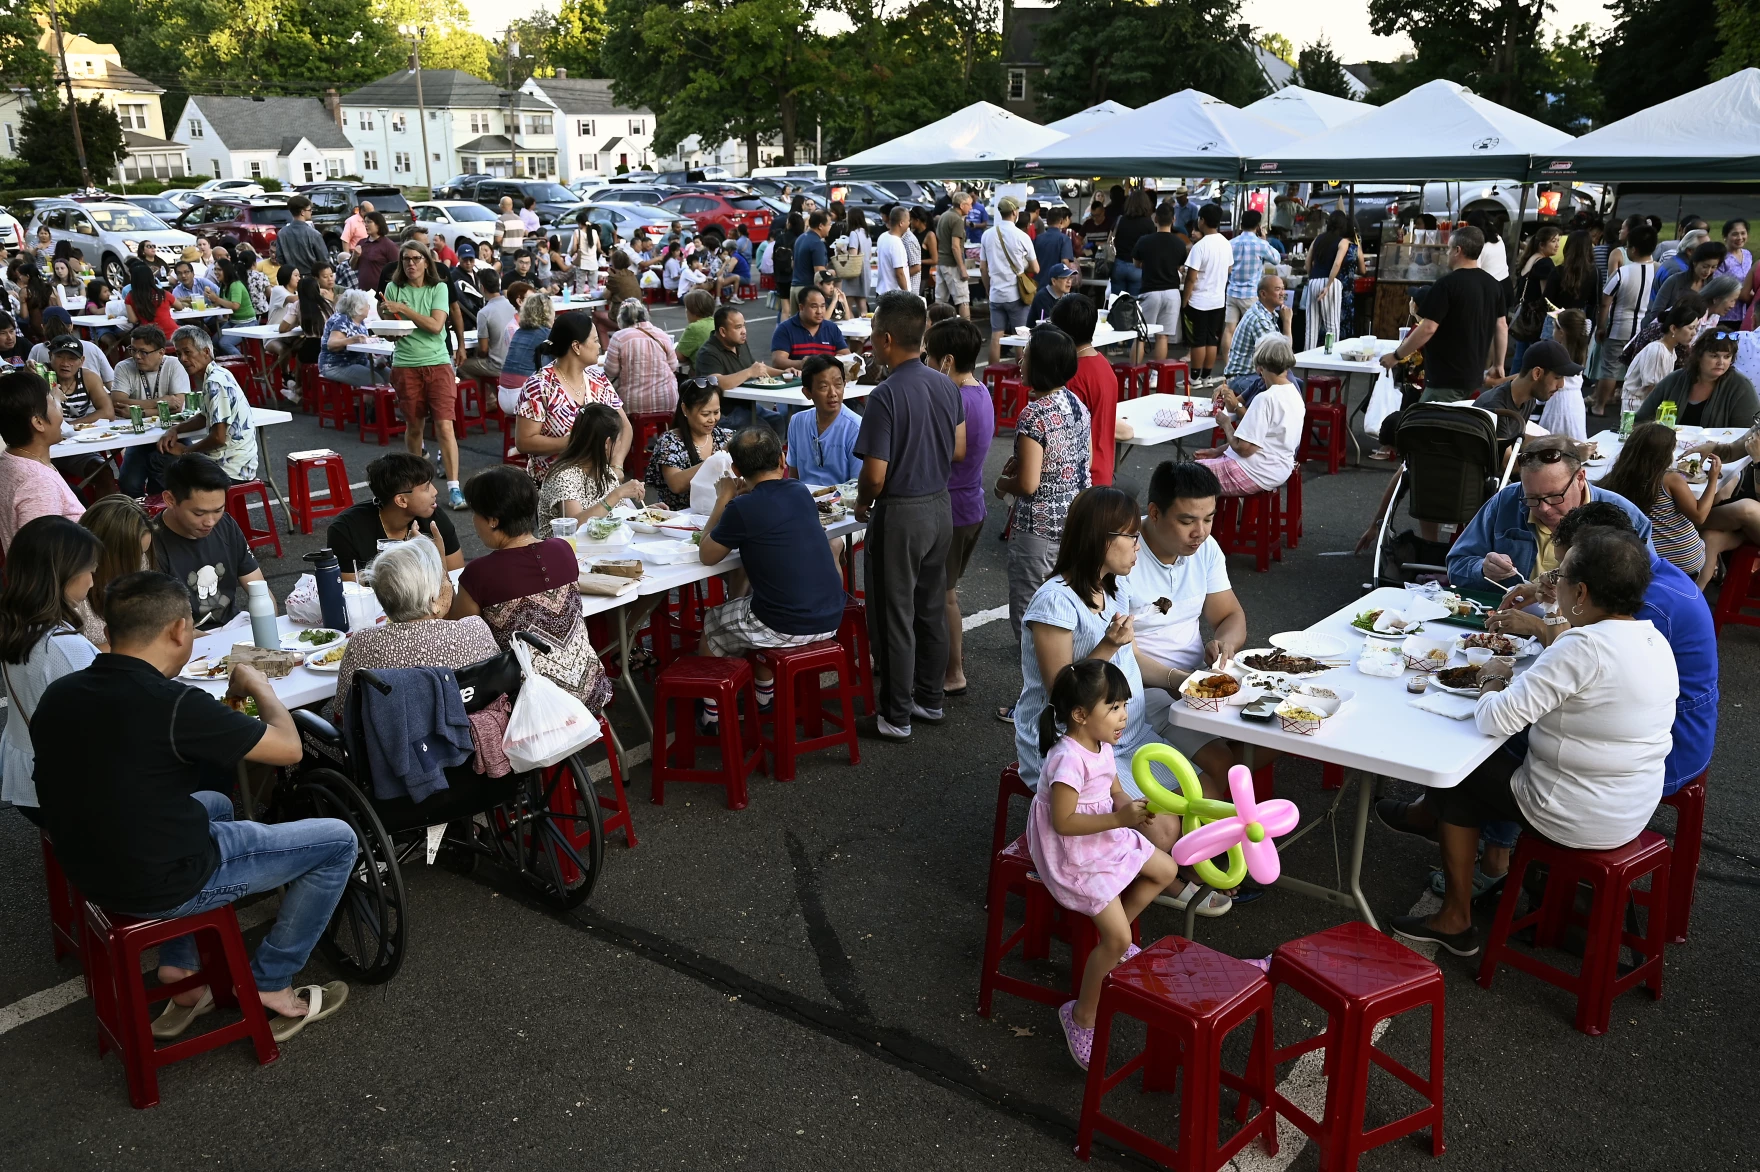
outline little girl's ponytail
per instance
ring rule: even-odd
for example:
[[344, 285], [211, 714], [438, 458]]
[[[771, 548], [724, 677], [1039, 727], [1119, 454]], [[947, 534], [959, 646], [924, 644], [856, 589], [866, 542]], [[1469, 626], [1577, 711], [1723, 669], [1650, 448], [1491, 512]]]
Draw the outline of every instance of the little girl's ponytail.
[[1049, 753], [1059, 738], [1058, 724], [1068, 725], [1073, 711], [1079, 708], [1091, 713], [1102, 703], [1124, 703], [1132, 696], [1128, 679], [1116, 665], [1107, 660], [1085, 659], [1065, 666], [1059, 671], [1049, 691], [1047, 703], [1039, 718], [1039, 741], [1041, 757]]
[[[1040, 714], [1038, 731], [1039, 749], [1042, 759], [1055, 746], [1060, 736], [1056, 711], [1052, 703], [1047, 703]], [[1060, 683], [1065, 673], [1071, 669], [1067, 666], [1058, 677]]]

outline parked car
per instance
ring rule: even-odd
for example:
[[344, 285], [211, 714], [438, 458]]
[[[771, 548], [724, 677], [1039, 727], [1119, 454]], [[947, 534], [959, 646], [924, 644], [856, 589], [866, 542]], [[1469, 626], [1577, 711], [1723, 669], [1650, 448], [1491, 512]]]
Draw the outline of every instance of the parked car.
[[185, 209], [174, 203], [162, 195], [128, 195], [120, 197], [123, 201], [131, 203], [146, 210], [168, 222], [175, 219], [182, 214]]
[[385, 215], [390, 233], [395, 237], [412, 223], [409, 205], [400, 190], [393, 186], [340, 182], [324, 182], [300, 186], [298, 190], [313, 201], [312, 225], [322, 233], [332, 251], [340, 251], [343, 225], [362, 201], [371, 203], [375, 210]]
[[181, 212], [202, 202], [207, 198], [206, 194], [193, 189], [174, 189], [163, 192], [163, 198], [177, 207]]
[[474, 187], [492, 176], [479, 173], [469, 173], [452, 177], [434, 189], [433, 197], [437, 199], [454, 200], [472, 200]]
[[446, 199], [414, 204], [411, 210], [416, 225], [427, 230], [432, 235], [443, 235], [451, 242], [461, 236], [474, 240], [481, 244], [493, 244], [496, 233], [497, 215], [479, 203], [467, 200]]
[[23, 226], [17, 218], [5, 212], [0, 212], [0, 239], [8, 250], [15, 251], [23, 248], [25, 241]]
[[266, 194], [266, 189], [259, 183], [249, 179], [234, 178], [206, 180], [194, 189], [207, 195], [223, 194], [241, 196], [260, 196]]
[[229, 235], [248, 243], [263, 257], [267, 257], [280, 230], [291, 222], [292, 216], [284, 199], [277, 197], [261, 197], [247, 198], [224, 196], [209, 199], [179, 216], [173, 225], [187, 232], [214, 241]]
[[150, 241], [165, 255], [170, 256], [195, 243], [195, 236], [169, 225], [148, 211], [126, 202], [83, 204], [61, 198], [37, 210], [27, 232], [33, 237], [39, 227], [47, 227], [55, 244], [65, 240], [80, 252], [114, 289], [127, 284], [125, 261], [134, 257], [141, 242]]
[[611, 202], [656, 205], [673, 193], [670, 188], [640, 185], [609, 184], [583, 192], [583, 198], [588, 202]]
[[724, 193], [697, 190], [683, 192], [663, 200], [659, 207], [691, 218], [705, 244], [716, 247], [735, 234], [739, 226], [745, 226], [753, 242], [767, 240], [774, 213], [761, 197], [754, 194]]
[[933, 201], [902, 199], [890, 191], [871, 183], [859, 182], [839, 182], [830, 184], [811, 184], [803, 189], [824, 209], [833, 201], [842, 201], [847, 209], [860, 208], [872, 223], [878, 218], [883, 207], [901, 203], [908, 207], [921, 205], [926, 211], [933, 208]]
[[578, 204], [558, 217], [557, 227], [561, 228], [573, 225], [579, 212], [587, 211], [590, 223], [609, 225], [618, 240], [630, 240], [637, 231], [644, 231], [654, 239], [661, 239], [676, 228], [688, 235], [695, 235], [696, 227], [692, 219], [673, 214], [662, 208], [641, 204], [613, 202]]
[[[895, 199], [908, 204], [932, 207], [943, 193], [934, 186], [913, 180], [878, 180], [869, 182], [868, 186], [887, 192]], [[1053, 202], [1062, 203], [1061, 196], [1057, 193], [1055, 184], [1044, 179], [1036, 182], [1029, 181], [1028, 186], [1030, 190], [1036, 186], [1051, 191], [1050, 197], [1038, 193], [1031, 195], [1043, 205]]]
[[527, 196], [535, 199], [536, 203], [533, 209], [542, 225], [551, 223], [559, 213], [581, 202], [574, 192], [553, 181], [545, 180], [490, 178], [475, 185], [469, 198], [494, 211], [498, 211], [502, 197], [512, 198], [515, 209], [519, 209]]
[[609, 181], [609, 177], [599, 173], [585, 173], [574, 176], [566, 185], [572, 192], [583, 193], [606, 185]]
[[[59, 206], [67, 201], [65, 197], [31, 197], [17, 200], [6, 206], [6, 211], [23, 225], [29, 225], [40, 211], [46, 208]], [[27, 240], [31, 237], [27, 232]]]

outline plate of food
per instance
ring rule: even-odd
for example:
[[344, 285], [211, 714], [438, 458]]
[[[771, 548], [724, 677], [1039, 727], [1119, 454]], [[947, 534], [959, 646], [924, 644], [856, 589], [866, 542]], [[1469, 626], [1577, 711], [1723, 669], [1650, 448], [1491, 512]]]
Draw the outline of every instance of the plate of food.
[[1522, 637], [1481, 632], [1459, 637], [1457, 642], [1460, 649], [1464, 651], [1471, 648], [1486, 648], [1491, 650], [1495, 656], [1509, 656], [1517, 659], [1530, 657], [1537, 654], [1542, 647], [1538, 640]]
[[1324, 662], [1309, 656], [1293, 655], [1271, 647], [1244, 650], [1236, 654], [1234, 662], [1251, 671], [1289, 677], [1317, 675], [1342, 665], [1342, 662]]
[[773, 375], [771, 376], [760, 376], [748, 380], [744, 385], [748, 387], [762, 389], [779, 389], [799, 385], [800, 379]]
[[318, 648], [326, 647], [339, 641], [346, 642], [346, 635], [341, 631], [328, 628], [307, 628], [294, 633], [284, 634], [282, 638], [282, 648], [289, 651], [308, 652]]
[[322, 647], [311, 652], [305, 659], [305, 666], [314, 670], [329, 672], [339, 672], [341, 663], [346, 651], [346, 641]]
[[1481, 667], [1475, 664], [1462, 667], [1448, 668], [1436, 673], [1431, 680], [1437, 689], [1453, 694], [1474, 697], [1480, 694], [1479, 680]]
[[97, 443], [111, 440], [116, 433], [106, 429], [96, 429], [89, 431], [82, 431], [74, 436], [74, 442], [81, 443]]
[[1350, 622], [1351, 629], [1360, 636], [1396, 639], [1423, 631], [1424, 623], [1409, 620], [1399, 611], [1386, 608], [1371, 608], [1358, 613]]
[[653, 534], [661, 531], [659, 527], [683, 515], [678, 512], [656, 507], [647, 507], [623, 516], [626, 523], [637, 532]]
[[1331, 659], [1344, 657], [1348, 650], [1345, 642], [1338, 637], [1321, 633], [1305, 631], [1289, 631], [1270, 636], [1268, 640], [1273, 646], [1294, 656], [1308, 657], [1318, 660]]
[[230, 672], [229, 656], [217, 656], [215, 657], [197, 657], [190, 660], [179, 674], [184, 678], [201, 681], [211, 681], [227, 679]]
[[1189, 675], [1179, 689], [1179, 694], [1188, 707], [1198, 711], [1217, 712], [1225, 705], [1244, 705], [1260, 698], [1264, 693], [1264, 689], [1246, 685], [1233, 673], [1196, 671]]

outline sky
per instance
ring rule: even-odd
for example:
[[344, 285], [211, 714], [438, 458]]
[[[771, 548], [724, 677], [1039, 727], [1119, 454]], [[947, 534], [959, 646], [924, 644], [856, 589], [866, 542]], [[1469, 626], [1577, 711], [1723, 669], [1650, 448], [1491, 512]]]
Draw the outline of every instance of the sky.
[[[1345, 63], [1389, 59], [1410, 48], [1404, 37], [1376, 37], [1370, 32], [1367, 6], [1358, 7], [1353, 3], [1316, 3], [1312, 0], [1242, 0], [1242, 19], [1261, 30], [1281, 32], [1298, 48], [1324, 35], [1330, 39], [1337, 54]], [[541, 7], [542, 0], [464, 0], [476, 31], [486, 35], [500, 32], [509, 20], [520, 18]], [[1613, 23], [1602, 0], [1553, 0], [1552, 24], [1561, 29], [1585, 22], [1603, 29]]]

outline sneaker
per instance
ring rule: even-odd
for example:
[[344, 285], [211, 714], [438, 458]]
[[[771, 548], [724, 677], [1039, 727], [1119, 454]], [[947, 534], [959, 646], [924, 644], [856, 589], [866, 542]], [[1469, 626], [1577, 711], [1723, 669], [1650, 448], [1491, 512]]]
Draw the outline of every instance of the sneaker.
[[930, 709], [924, 707], [913, 701], [911, 707], [912, 716], [931, 724], [940, 724], [944, 719], [944, 710], [940, 708]]
[[297, 403], [300, 398], [300, 387], [294, 380], [288, 380], [279, 388], [281, 395], [285, 400]]
[[448, 498], [448, 507], [455, 511], [461, 511], [469, 508], [460, 487], [450, 487]]
[[1072, 1057], [1080, 1068], [1086, 1072], [1089, 1066], [1094, 1032], [1092, 1028], [1085, 1029], [1076, 1024], [1073, 1017], [1076, 1002], [1072, 1000], [1063, 1004], [1059, 1010], [1059, 1018], [1064, 1030], [1067, 1044]]
[[1435, 826], [1425, 829], [1419, 829], [1410, 823], [1408, 817], [1410, 809], [1416, 802], [1408, 803], [1389, 798], [1377, 800], [1374, 808], [1378, 820], [1390, 830], [1422, 838], [1431, 843], [1439, 843], [1439, 831]]
[[882, 716], [877, 714], [870, 718], [864, 718], [858, 721], [858, 732], [863, 736], [900, 743], [909, 742], [911, 735], [911, 727], [907, 725], [901, 728], [890, 723]]
[[1390, 922], [1390, 928], [1394, 934], [1407, 940], [1424, 943], [1436, 943], [1454, 955], [1462, 957], [1470, 957], [1478, 954], [1480, 947], [1476, 925], [1471, 925], [1460, 933], [1446, 933], [1428, 926], [1423, 916], [1404, 916], [1393, 918]]

